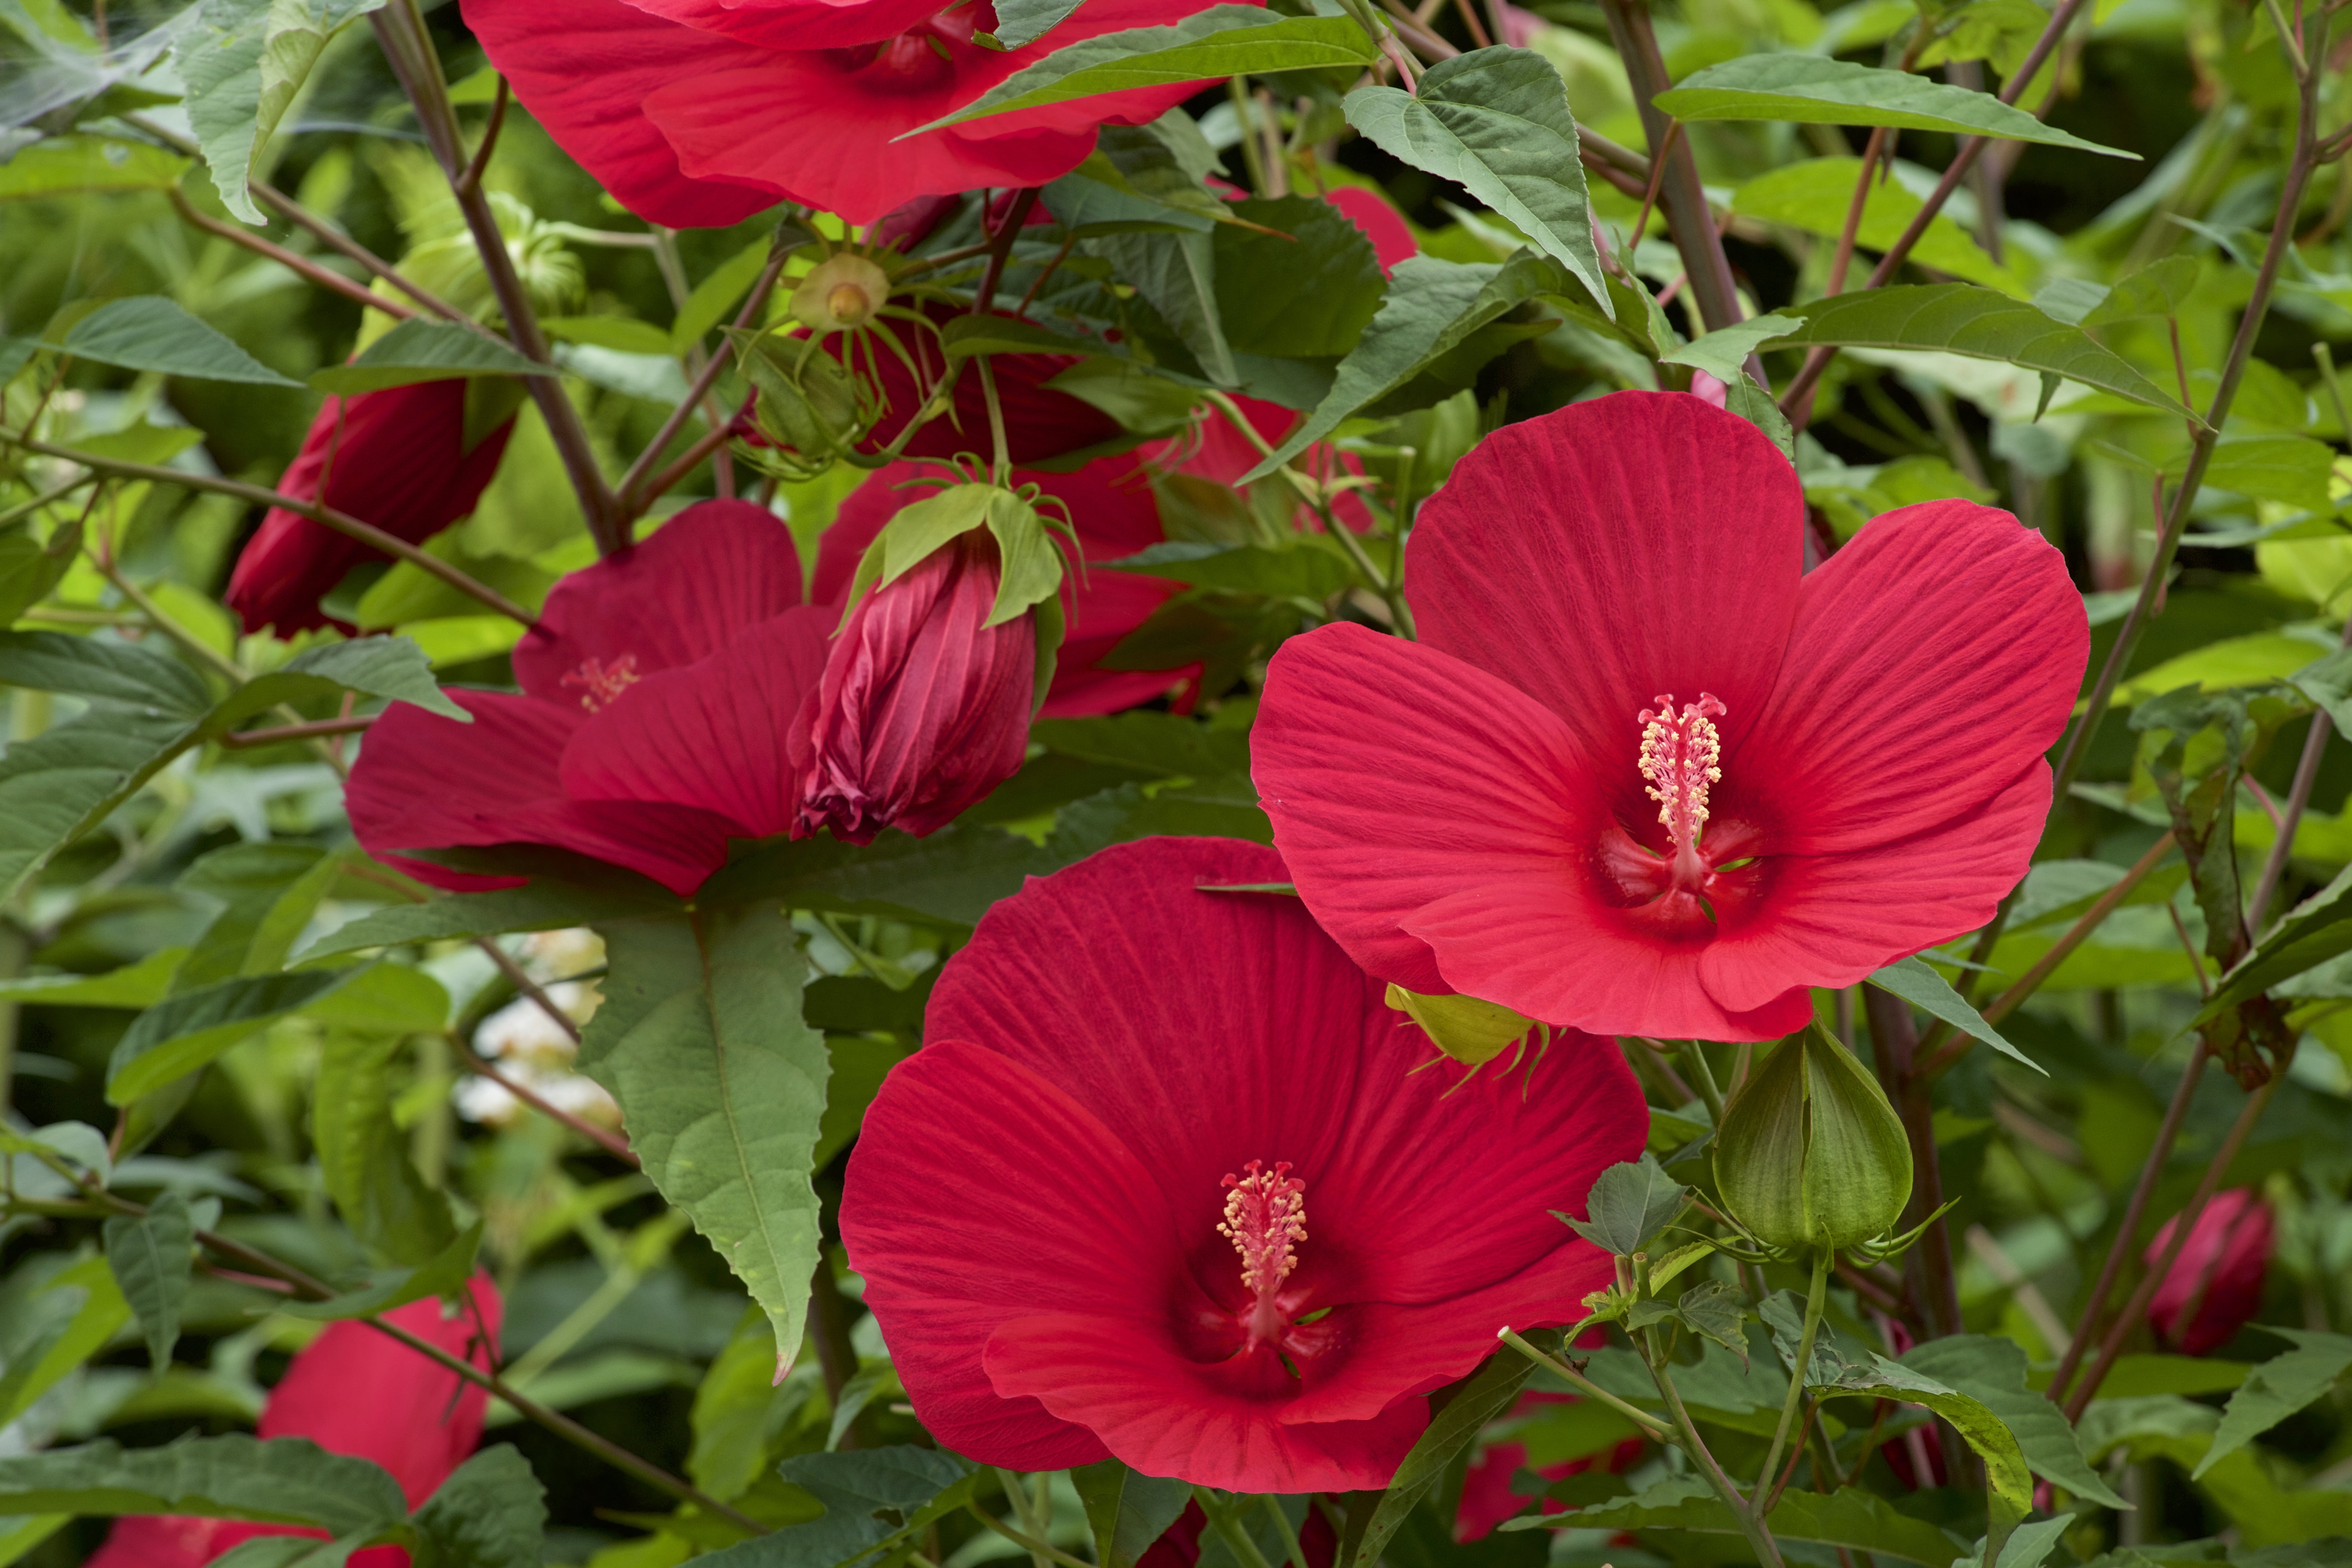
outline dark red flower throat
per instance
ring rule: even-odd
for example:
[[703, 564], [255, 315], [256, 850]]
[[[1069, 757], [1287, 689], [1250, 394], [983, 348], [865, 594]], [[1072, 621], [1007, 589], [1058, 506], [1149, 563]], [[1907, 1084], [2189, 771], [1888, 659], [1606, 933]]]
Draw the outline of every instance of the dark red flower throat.
[[1601, 892], [1656, 935], [1703, 940], [1726, 918], [1747, 911], [1760, 893], [1766, 867], [1756, 856], [1764, 834], [1737, 805], [1718, 813], [1709, 795], [1723, 781], [1722, 738], [1716, 721], [1727, 718], [1727, 707], [1710, 692], [1701, 691], [1698, 701], [1675, 708], [1672, 693], [1658, 695], [1655, 709], [1642, 709], [1638, 772], [1646, 784], [1643, 795], [1658, 805], [1654, 820], [1628, 826], [1616, 813], [1602, 828], [1596, 848]]

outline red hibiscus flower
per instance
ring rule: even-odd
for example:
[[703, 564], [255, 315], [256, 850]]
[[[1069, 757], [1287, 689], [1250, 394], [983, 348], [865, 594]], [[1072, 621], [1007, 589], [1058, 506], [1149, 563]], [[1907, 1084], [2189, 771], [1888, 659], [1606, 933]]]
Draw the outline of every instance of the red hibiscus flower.
[[[2267, 1266], [2274, 1245], [2274, 1217], [2270, 1207], [2254, 1190], [2241, 1188], [2216, 1194], [2200, 1215], [2170, 1271], [2158, 1288], [2147, 1310], [2150, 1324], [2166, 1343], [2190, 1356], [2206, 1355], [2232, 1339], [2260, 1310]], [[2177, 1215], [2167, 1222], [2146, 1249], [2143, 1262], [2153, 1268], [2170, 1244], [2180, 1218]]]
[[751, 0], [735, 5], [717, 0], [465, 0], [464, 17], [518, 96], [569, 153], [633, 213], [667, 226], [726, 226], [785, 199], [802, 202], [862, 225], [919, 195], [1044, 184], [1086, 159], [1100, 124], [1147, 122], [1191, 94], [1192, 83], [1100, 95], [895, 140], [971, 100], [1024, 67], [1069, 44], [1108, 32], [1174, 22], [1200, 7], [1195, 0], [1092, 0], [1035, 43], [1003, 53], [971, 40], [997, 25], [988, 0], [946, 5], [917, 0]]
[[1154, 838], [1110, 848], [996, 905], [945, 970], [929, 1005], [923, 1048], [886, 1079], [848, 1164], [842, 1233], [917, 1413], [942, 1444], [982, 1462], [1041, 1471], [1118, 1457], [1143, 1473], [1261, 1494], [1382, 1488], [1429, 1420], [1425, 1394], [1468, 1373], [1492, 1352], [1499, 1326], [1562, 1322], [1609, 1276], [1610, 1261], [1546, 1211], [1580, 1212], [1597, 1173], [1640, 1152], [1648, 1115], [1627, 1067], [1606, 1042], [1557, 1040], [1532, 1095], [1516, 1079], [1414, 1070], [1429, 1055], [1383, 1005], [1383, 993], [1288, 898], [1197, 890], [1204, 886], [1285, 879], [1272, 850], [1224, 839]]
[[1292, 640], [1273, 658], [1254, 742], [1256, 781], [1299, 892], [1328, 931], [1372, 973], [1418, 992], [1470, 994], [1551, 1023], [1607, 1034], [1747, 1041], [1787, 1035], [1812, 1017], [1807, 986], [1845, 987], [1893, 961], [1979, 926], [2025, 870], [2049, 805], [2051, 773], [2042, 755], [2065, 725], [2087, 654], [2086, 621], [2058, 551], [2004, 512], [1950, 500], [1882, 515], [1818, 571], [1801, 576], [1804, 499], [1790, 466], [1754, 426], [1689, 395], [1622, 393], [1504, 428], [1470, 455], [1422, 511], [1408, 548], [1405, 577], [1423, 642], [1337, 624]]
[[452, 692], [474, 718], [467, 725], [396, 703], [371, 728], [346, 792], [354, 833], [370, 852], [438, 887], [460, 889], [517, 885], [517, 879], [476, 877], [413, 858], [403, 851], [512, 844], [549, 845], [632, 868], [684, 895], [725, 863], [728, 839], [786, 832], [799, 801], [788, 756], [790, 725], [825, 665], [828, 615], [803, 605], [800, 562], [790, 533], [777, 518], [746, 502], [712, 500], [687, 508], [640, 545], [565, 577], [550, 595], [541, 624], [515, 650], [512, 661], [522, 693]]
[[[422, 1504], [476, 1447], [482, 1429], [487, 1393], [362, 1322], [333, 1322], [294, 1359], [265, 1405], [257, 1430], [261, 1438], [304, 1436], [332, 1452], [373, 1461], [397, 1479], [411, 1509]], [[268, 1535], [325, 1539], [324, 1531], [199, 1518], [138, 1516], [121, 1519], [85, 1568], [200, 1568], [243, 1542]], [[439, 1300], [428, 1298], [383, 1314], [387, 1321], [488, 1370], [493, 1358], [483, 1336], [498, 1333], [502, 1303], [488, 1279], [478, 1276], [471, 1287], [472, 1307], [446, 1319]], [[402, 1547], [385, 1546], [363, 1550], [350, 1558], [352, 1568], [408, 1568], [409, 1555]]]
[[800, 837], [828, 827], [835, 837], [862, 846], [889, 825], [919, 837], [940, 828], [1021, 767], [1034, 693], [1037, 632], [1030, 614], [986, 626], [1000, 588], [1000, 556], [995, 538], [982, 527], [961, 535], [858, 602], [835, 639], [792, 742], [801, 799], [793, 831]]
[[[495, 474], [513, 424], [511, 417], [469, 448], [465, 444], [466, 381], [456, 378], [327, 399], [278, 487], [283, 493], [344, 512], [411, 543], [421, 542], [469, 514]], [[360, 563], [385, 558], [378, 552], [300, 514], [273, 508], [238, 557], [224, 597], [250, 633], [273, 626], [285, 636], [331, 624], [319, 604]]]
[[[1041, 717], [1083, 717], [1116, 712], [1164, 694], [1188, 673], [1183, 669], [1144, 671], [1103, 669], [1100, 662], [1178, 589], [1178, 584], [1134, 574], [1106, 571], [1097, 567], [1064, 576], [1066, 630]], [[1147, 476], [1133, 455], [1101, 458], [1069, 475], [1016, 469], [1011, 479], [1015, 486], [1035, 485], [1067, 507], [1082, 552], [1089, 563], [1121, 559], [1163, 541], [1165, 535]], [[908, 487], [910, 480], [944, 472], [937, 465], [900, 463], [878, 471], [846, 500], [821, 542], [811, 596], [818, 603], [833, 603], [845, 598], [861, 556], [894, 514], [923, 491]]]

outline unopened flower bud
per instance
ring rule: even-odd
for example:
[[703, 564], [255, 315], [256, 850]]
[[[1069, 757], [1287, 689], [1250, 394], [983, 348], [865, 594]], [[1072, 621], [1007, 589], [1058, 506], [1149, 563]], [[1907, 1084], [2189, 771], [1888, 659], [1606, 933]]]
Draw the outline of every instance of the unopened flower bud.
[[1778, 1247], [1847, 1247], [1885, 1233], [1900, 1216], [1912, 1193], [1913, 1163], [1906, 1131], [1877, 1081], [1818, 1023], [1775, 1047], [1725, 1110], [1715, 1144], [1714, 1168], [1719, 1193], [1730, 1215], [1757, 1237]]
[[823, 826], [851, 844], [867, 844], [886, 826], [920, 836], [942, 827], [1019, 768], [1024, 757], [1039, 649], [1033, 609], [992, 626], [986, 625], [998, 600], [1002, 571], [996, 538], [983, 527], [956, 536], [857, 603], [834, 642], [820, 687], [807, 700], [794, 735], [793, 760], [802, 789], [794, 837], [806, 837]]
[[1464, 994], [1423, 994], [1390, 984], [1385, 997], [1387, 1006], [1407, 1015], [1444, 1054], [1466, 1065], [1477, 1067], [1492, 1059], [1526, 1037], [1534, 1026], [1534, 1021], [1505, 1006]]
[[860, 255], [844, 252], [818, 264], [795, 289], [790, 305], [794, 317], [819, 333], [859, 327], [871, 319], [889, 297], [889, 278], [877, 264]]

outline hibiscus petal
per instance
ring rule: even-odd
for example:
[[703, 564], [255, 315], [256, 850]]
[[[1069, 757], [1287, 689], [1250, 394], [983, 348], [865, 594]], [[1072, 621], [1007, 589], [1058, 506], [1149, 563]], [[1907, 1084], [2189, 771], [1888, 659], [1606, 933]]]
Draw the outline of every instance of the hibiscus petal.
[[803, 603], [802, 569], [793, 537], [780, 518], [749, 502], [709, 500], [687, 508], [642, 542], [564, 577], [549, 595], [538, 628], [527, 634], [511, 657], [518, 681], [530, 696], [571, 707], [594, 694], [580, 679], [587, 660], [606, 672], [623, 665], [635, 679], [701, 659], [723, 650], [740, 636]]
[[[1486, 671], [1430, 647], [1339, 624], [1290, 640], [1273, 657], [1253, 738], [1253, 773], [1284, 858], [1310, 910], [1352, 958], [1377, 977], [1424, 993], [1448, 992], [1440, 955], [1403, 928], [1414, 910], [1498, 879], [1550, 878], [1570, 899], [1580, 848], [1566, 803], [1591, 770], [1557, 714]], [[1480, 994], [1535, 1017], [1565, 1022], [1555, 999]]]
[[722, 227], [733, 225], [782, 200], [782, 193], [723, 172], [698, 181], [684, 177], [677, 155], [641, 107], [647, 96], [665, 84], [762, 58], [764, 51], [683, 26], [617, 0], [462, 0], [463, 18], [522, 102], [564, 151], [631, 211], [651, 222], [675, 227]]
[[1778, 689], [1743, 735], [1727, 724], [1724, 773], [1769, 800], [1772, 850], [1796, 854], [1826, 853], [1892, 842], [1937, 828], [1978, 807], [2059, 738], [2075, 702], [2089, 647], [2086, 616], [2059, 551], [2006, 513], [1958, 500], [1911, 505], [1880, 517], [1804, 581]]
[[1407, 548], [1407, 588], [1423, 641], [1499, 676], [1559, 712], [1593, 756], [1611, 759], [1612, 795], [1638, 789], [1639, 711], [1663, 693], [1689, 703], [1708, 690], [1727, 706], [1727, 742], [1750, 723], [1770, 692], [1796, 607], [1804, 521], [1803, 493], [1791, 466], [1754, 426], [1688, 395], [1622, 392], [1498, 429], [1465, 458], [1420, 514]]
[[574, 733], [562, 759], [561, 775], [565, 792], [576, 799], [662, 802], [698, 806], [719, 816], [741, 837], [761, 837], [788, 832], [798, 799], [789, 735], [803, 700], [822, 677], [833, 616], [823, 609], [801, 605], [748, 632], [722, 650], [695, 664], [661, 670], [634, 684]]
[[766, 49], [835, 48], [880, 41], [906, 29], [940, 10], [940, 0], [629, 0], [637, 8], [684, 26]]
[[395, 702], [372, 727], [346, 789], [346, 805], [355, 835], [371, 854], [434, 886], [458, 891], [520, 885], [520, 879], [474, 875], [413, 859], [400, 851], [534, 843], [563, 848], [638, 871], [680, 894], [689, 893], [726, 860], [726, 823], [697, 808], [628, 802], [574, 802], [562, 796], [558, 760], [585, 714], [521, 696], [452, 689], [450, 697], [476, 717], [465, 725]]
[[2037, 756], [1985, 805], [1909, 839], [1857, 850], [1779, 858], [1769, 895], [1748, 921], [1726, 926], [1705, 949], [1699, 970], [1709, 994], [1734, 1010], [1761, 1006], [1790, 983], [1832, 988], [1848, 986], [1889, 963], [1982, 926], [2027, 870], [2049, 811], [2053, 773]]
[[[891, 1072], [867, 1113], [850, 1160], [841, 1226], [850, 1262], [868, 1281], [865, 1299], [891, 1346], [919, 1419], [945, 1445], [982, 1461], [1035, 1471], [1093, 1462], [1105, 1455], [1093, 1434], [1052, 1416], [1033, 1398], [1000, 1394], [982, 1370], [981, 1351], [999, 1324], [1037, 1308], [1041, 1289], [1088, 1302], [1162, 1297], [1181, 1274], [1176, 1239], [1152, 1207], [1153, 1184], [1133, 1152], [1058, 1083], [992, 1050], [950, 1037], [934, 1023], [922, 1050]], [[985, 1194], [979, 1203], [941, 1204], [943, 1194]]]
[[1034, 1397], [1053, 1413], [1098, 1432], [1105, 1447], [1138, 1471], [1241, 1491], [1284, 1494], [1379, 1489], [1385, 1486], [1428, 1422], [1427, 1405], [1421, 1398], [1398, 1398], [1374, 1419], [1286, 1424], [1276, 1417], [1281, 1405], [1218, 1392], [1201, 1368], [1172, 1354], [1149, 1324], [1092, 1313], [1057, 1312], [1013, 1319], [997, 1329], [988, 1342], [985, 1363], [996, 1388]]
[[1176, 21], [1196, 7], [1192, 0], [1092, 0], [1044, 39], [1005, 54], [941, 39], [937, 68], [892, 68], [893, 51], [922, 57], [928, 44], [903, 52], [896, 40], [877, 64], [856, 53], [807, 50], [711, 57], [704, 68], [646, 92], [643, 108], [673, 146], [688, 176], [728, 179], [780, 191], [860, 225], [916, 196], [991, 186], [1035, 185], [1067, 173], [1088, 154], [1100, 124], [1146, 122], [1182, 100], [1200, 84], [1185, 83], [1096, 96], [898, 140], [895, 138], [948, 114], [1023, 68], [1069, 44], [1109, 31]]

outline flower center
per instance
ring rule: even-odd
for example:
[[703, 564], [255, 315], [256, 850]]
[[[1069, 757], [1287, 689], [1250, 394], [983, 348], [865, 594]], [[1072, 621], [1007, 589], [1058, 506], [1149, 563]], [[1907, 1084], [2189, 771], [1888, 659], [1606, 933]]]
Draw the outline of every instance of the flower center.
[[1218, 1232], [1232, 1241], [1243, 1262], [1242, 1280], [1255, 1297], [1248, 1325], [1253, 1343], [1278, 1340], [1286, 1328], [1275, 1300], [1282, 1285], [1297, 1265], [1294, 1245], [1307, 1238], [1302, 1181], [1289, 1176], [1290, 1163], [1278, 1161], [1269, 1173], [1261, 1161], [1251, 1161], [1241, 1177], [1227, 1173], [1222, 1184], [1229, 1191]]
[[1727, 713], [1725, 705], [1704, 690], [1697, 704], [1685, 704], [1676, 715], [1671, 692], [1656, 697], [1657, 709], [1641, 710], [1637, 721], [1644, 725], [1638, 767], [1649, 784], [1645, 795], [1660, 804], [1659, 817], [1674, 845], [1675, 881], [1686, 885], [1706, 874], [1698, 854], [1699, 838], [1708, 817], [1709, 787], [1721, 780], [1719, 735], [1712, 721]]
[[581, 689], [581, 705], [591, 713], [600, 711], [639, 679], [636, 656], [625, 653], [607, 666], [593, 657], [585, 659], [577, 669], [562, 677], [560, 683], [562, 687]]

